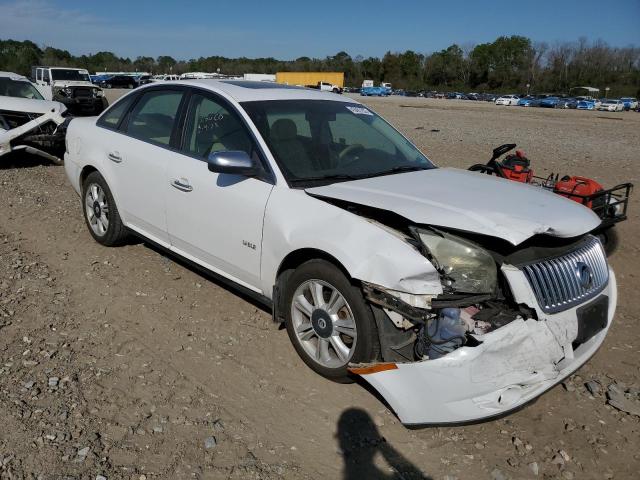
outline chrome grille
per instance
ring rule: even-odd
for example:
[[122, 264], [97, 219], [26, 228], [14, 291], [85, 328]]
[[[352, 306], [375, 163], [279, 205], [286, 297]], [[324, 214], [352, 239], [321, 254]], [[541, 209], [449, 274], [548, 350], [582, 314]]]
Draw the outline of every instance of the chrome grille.
[[608, 283], [609, 274], [607, 260], [601, 244], [597, 238], [590, 236], [585, 243], [575, 250], [557, 257], [548, 259], [525, 265], [520, 267], [532, 288], [540, 306], [545, 313], [556, 313], [568, 309], [593, 297], [602, 291]]

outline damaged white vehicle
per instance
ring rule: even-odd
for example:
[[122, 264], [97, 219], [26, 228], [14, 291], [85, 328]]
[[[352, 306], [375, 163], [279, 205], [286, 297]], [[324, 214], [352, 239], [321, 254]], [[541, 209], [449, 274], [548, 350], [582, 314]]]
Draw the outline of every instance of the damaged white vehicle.
[[56, 164], [62, 164], [64, 149], [64, 139], [66, 124], [66, 107], [58, 102], [44, 100], [42, 96], [33, 84], [25, 77], [9, 72], [0, 72], [0, 157], [12, 152], [22, 151], [45, 158]]
[[69, 180], [81, 197], [86, 223], [93, 238], [106, 246], [121, 244], [131, 231], [231, 283], [273, 307], [274, 319], [285, 322], [292, 343], [304, 362], [321, 375], [341, 381], [360, 375], [380, 392], [405, 424], [473, 421], [503, 414], [535, 398], [583, 365], [603, 342], [616, 308], [616, 282], [599, 241], [588, 233], [601, 222], [590, 209], [542, 189], [466, 171], [435, 167], [416, 147], [371, 110], [348, 97], [262, 82], [195, 80], [140, 88], [117, 102], [98, 119], [74, 119], [68, 129], [65, 165]]

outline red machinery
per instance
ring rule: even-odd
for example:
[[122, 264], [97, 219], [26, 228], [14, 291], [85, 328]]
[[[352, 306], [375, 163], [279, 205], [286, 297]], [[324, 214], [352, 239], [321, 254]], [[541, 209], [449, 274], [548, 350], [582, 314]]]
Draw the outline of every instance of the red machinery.
[[582, 204], [591, 209], [601, 218], [602, 223], [593, 233], [600, 237], [609, 253], [615, 248], [616, 239], [611, 228], [617, 223], [626, 219], [628, 200], [634, 186], [630, 183], [625, 183], [606, 190], [601, 184], [592, 179], [579, 176], [565, 176], [560, 179], [558, 174], [552, 174], [545, 178], [535, 176], [529, 161], [522, 150], [517, 150], [514, 154], [508, 155], [500, 162], [499, 158], [515, 148], [516, 144], [504, 144], [493, 150], [493, 155], [487, 164], [475, 164], [468, 170], [494, 175], [514, 181], [540, 186]]

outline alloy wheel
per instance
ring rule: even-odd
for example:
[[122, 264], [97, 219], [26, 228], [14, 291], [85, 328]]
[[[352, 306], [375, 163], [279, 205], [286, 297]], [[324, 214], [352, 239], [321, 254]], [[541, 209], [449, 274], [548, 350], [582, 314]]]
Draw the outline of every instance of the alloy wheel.
[[291, 317], [296, 338], [307, 354], [313, 361], [324, 367], [331, 368], [341, 368], [349, 362], [355, 350], [357, 337], [356, 322], [352, 311], [344, 296], [333, 285], [321, 280], [313, 279], [306, 281], [297, 287], [292, 299], [291, 310]]
[[91, 183], [86, 190], [85, 195], [85, 209], [87, 218], [91, 229], [96, 235], [102, 237], [107, 233], [109, 226], [109, 204], [105, 193], [101, 186], [96, 183]]

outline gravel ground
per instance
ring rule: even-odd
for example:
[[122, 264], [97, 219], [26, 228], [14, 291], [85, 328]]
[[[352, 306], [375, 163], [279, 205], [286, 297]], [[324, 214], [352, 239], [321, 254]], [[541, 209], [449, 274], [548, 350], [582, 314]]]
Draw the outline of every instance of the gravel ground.
[[[640, 383], [639, 303], [632, 300], [638, 265], [638, 201], [631, 202], [630, 219], [619, 227], [623, 237], [621, 249], [611, 259], [619, 281], [619, 304], [615, 322], [603, 347], [578, 373], [525, 408], [505, 418], [476, 425], [411, 429], [403, 427], [380, 399], [362, 384], [337, 385], [312, 373], [295, 354], [284, 331], [272, 324], [268, 311], [140, 242], [110, 250], [93, 242], [83, 222], [78, 197], [67, 183], [63, 170], [31, 158], [16, 156], [0, 161], [0, 451], [0, 478], [84, 479], [227, 478], [295, 479], [318, 478], [473, 479], [542, 478], [587, 479], [636, 478], [640, 467], [640, 417], [622, 412], [607, 403], [607, 395], [618, 392], [632, 405], [637, 407]], [[637, 180], [640, 115], [498, 107], [480, 102], [393, 98], [364, 100], [412, 139], [439, 165], [460, 167], [486, 160], [492, 147], [513, 141], [526, 150], [538, 173], [560, 172], [593, 176], [607, 185]]]

